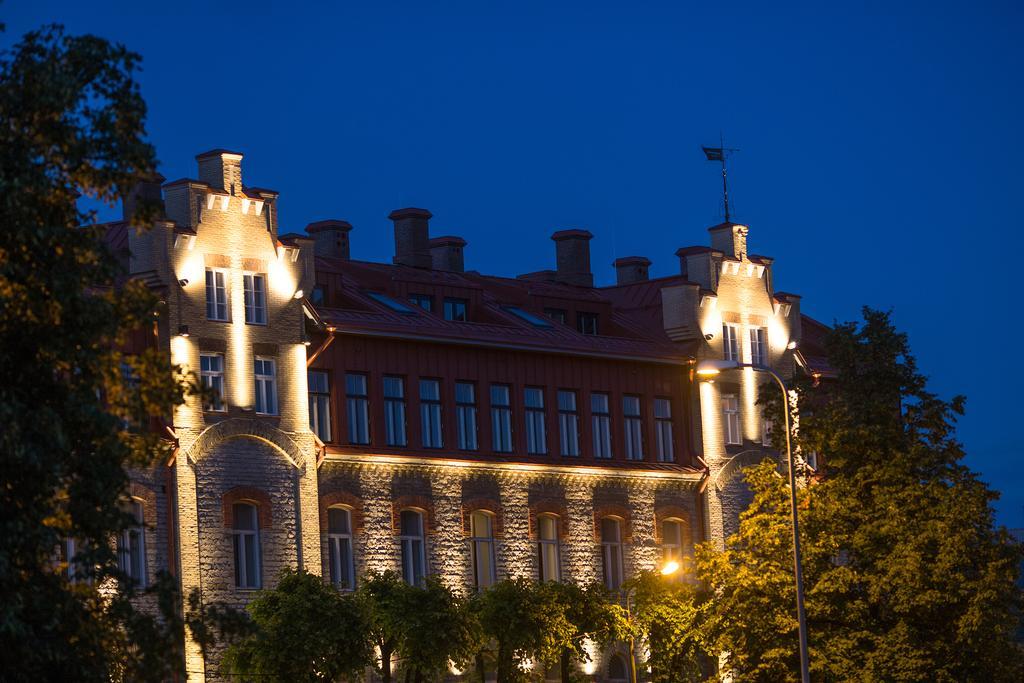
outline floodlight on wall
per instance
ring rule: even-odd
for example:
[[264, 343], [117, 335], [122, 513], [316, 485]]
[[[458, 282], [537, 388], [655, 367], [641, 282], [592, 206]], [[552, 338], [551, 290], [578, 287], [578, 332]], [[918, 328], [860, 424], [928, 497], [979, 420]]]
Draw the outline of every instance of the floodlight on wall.
[[188, 325], [183, 324], [178, 326], [178, 335], [182, 337], [186, 338], [190, 336], [189, 329]]
[[293, 298], [297, 300], [298, 300], [302, 299], [304, 295], [304, 291], [301, 289], [299, 289], [294, 293]]
[[795, 340], [791, 340], [787, 345], [787, 349], [792, 350], [796, 349], [799, 343]]
[[189, 284], [189, 280], [186, 278], [182, 278], [178, 280], [178, 282], [179, 286], [183, 288], [187, 286]]
[[696, 374], [701, 377], [707, 378], [716, 376], [725, 370], [734, 369], [739, 367], [739, 362], [731, 360], [706, 360], [698, 363], [696, 369]]

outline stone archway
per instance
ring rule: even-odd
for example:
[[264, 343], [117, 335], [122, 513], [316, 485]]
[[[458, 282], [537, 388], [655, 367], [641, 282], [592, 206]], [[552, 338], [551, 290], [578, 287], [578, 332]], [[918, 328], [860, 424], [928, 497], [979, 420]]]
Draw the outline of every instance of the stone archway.
[[282, 453], [296, 469], [303, 470], [307, 456], [287, 433], [256, 419], [232, 418], [214, 424], [202, 431], [192, 444], [185, 451], [186, 461], [195, 466], [222, 443], [227, 440], [235, 438], [252, 438], [264, 441]]

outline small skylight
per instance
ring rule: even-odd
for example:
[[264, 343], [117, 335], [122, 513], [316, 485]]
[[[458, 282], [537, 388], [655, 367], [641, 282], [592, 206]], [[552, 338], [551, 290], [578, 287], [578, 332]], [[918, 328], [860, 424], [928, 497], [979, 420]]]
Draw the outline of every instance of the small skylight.
[[550, 322], [520, 308], [512, 306], [505, 306], [504, 310], [515, 315], [520, 318], [536, 327], [543, 328], [551, 328], [552, 326]]
[[411, 315], [416, 314], [414, 310], [408, 306], [386, 295], [376, 292], [366, 291], [365, 294], [371, 298], [398, 313], [405, 315]]

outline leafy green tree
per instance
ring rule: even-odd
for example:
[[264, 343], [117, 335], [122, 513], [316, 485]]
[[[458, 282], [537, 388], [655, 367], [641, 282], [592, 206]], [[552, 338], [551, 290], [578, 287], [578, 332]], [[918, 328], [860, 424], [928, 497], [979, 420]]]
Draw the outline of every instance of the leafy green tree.
[[590, 661], [590, 654], [584, 644], [589, 640], [601, 647], [628, 637], [629, 625], [625, 611], [603, 584], [595, 583], [584, 586], [569, 582], [559, 583], [551, 582], [542, 585], [552, 594], [552, 601], [556, 602], [571, 626], [571, 630], [564, 633], [567, 637], [560, 645], [561, 651], [558, 660], [561, 682], [568, 683], [573, 679], [574, 663], [585, 663]]
[[227, 649], [221, 667], [232, 676], [270, 681], [335, 681], [342, 677], [356, 678], [370, 662], [366, 619], [359, 603], [353, 596], [340, 593], [317, 576], [285, 568], [275, 588], [261, 591], [247, 607], [255, 627], [252, 634]]
[[[122, 352], [132, 330], [151, 328], [159, 301], [140, 283], [117, 284], [124, 274], [116, 257], [104, 245], [102, 228], [78, 226], [94, 223], [94, 215], [77, 209], [76, 200], [83, 195], [111, 204], [155, 171], [154, 150], [144, 139], [145, 105], [133, 76], [139, 56], [95, 36], [68, 36], [56, 25], [27, 35], [0, 59], [0, 292], [0, 364], [5, 374], [0, 386], [0, 632], [0, 668], [6, 680], [163, 680], [182, 667], [172, 582], [158, 580], [150, 591], [162, 593], [151, 601], [165, 614], [136, 611], [132, 586], [119, 571], [112, 538], [132, 522], [121, 506], [126, 502], [127, 468], [148, 466], [168, 455], [168, 446], [147, 428], [151, 418], [164, 418], [183, 397], [167, 358], [153, 350], [131, 357]], [[63, 539], [75, 539], [76, 554], [62, 565], [56, 552]], [[120, 581], [121, 591], [100, 591]], [[82, 581], [68, 581], [73, 571]]]
[[692, 583], [670, 579], [657, 572], [643, 572], [628, 582], [626, 588], [634, 592], [633, 615], [636, 629], [641, 640], [646, 642], [650, 653], [648, 662], [651, 669], [651, 683], [679, 683], [704, 680], [704, 673], [709, 667], [705, 638], [706, 628], [706, 605], [704, 591]]
[[419, 683], [444, 679], [451, 664], [461, 670], [468, 669], [480, 645], [479, 625], [469, 609], [468, 602], [436, 577], [428, 577], [422, 587], [406, 585], [399, 598], [400, 618], [396, 620], [400, 633], [397, 646], [397, 655], [408, 681]]

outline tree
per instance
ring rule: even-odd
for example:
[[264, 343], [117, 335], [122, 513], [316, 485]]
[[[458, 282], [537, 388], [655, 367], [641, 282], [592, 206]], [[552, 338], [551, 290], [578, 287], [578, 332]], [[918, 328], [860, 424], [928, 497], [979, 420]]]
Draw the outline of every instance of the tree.
[[480, 636], [478, 625], [465, 600], [436, 577], [428, 577], [422, 587], [406, 585], [400, 596], [400, 617], [397, 621], [400, 629], [397, 652], [401, 667], [406, 673], [406, 680], [418, 683], [443, 679], [451, 664], [461, 670], [468, 669], [479, 647]]
[[361, 584], [358, 594], [368, 620], [367, 627], [367, 635], [375, 650], [374, 657], [374, 666], [381, 677], [383, 683], [391, 683], [393, 674], [392, 669], [393, 658], [401, 643], [404, 633], [405, 608], [407, 603], [406, 592], [408, 586], [398, 574], [392, 571], [388, 571], [381, 573], [370, 573]]
[[[956, 418], [963, 413], [964, 398], [942, 399], [927, 390], [926, 380], [917, 370], [906, 336], [896, 331], [887, 313], [865, 309], [863, 322], [837, 325], [827, 341], [829, 359], [838, 376], [833, 383], [798, 383], [800, 423], [794, 446], [823, 454], [824, 480], [802, 492], [800, 516], [804, 562], [812, 678], [827, 680], [958, 681], [1014, 681], [1024, 679], [1024, 651], [1013, 639], [1023, 600], [1015, 582], [1022, 552], [1003, 529], [996, 529], [991, 504], [997, 495], [961, 463], [965, 452], [955, 437]], [[739, 678], [793, 678], [798, 668], [787, 486], [768, 463], [746, 473], [756, 499], [741, 519], [740, 531], [720, 554], [705, 546], [698, 554], [699, 571], [713, 592], [712, 638], [719, 651], [727, 653], [725, 669]]]
[[[0, 666], [7, 680], [56, 680], [165, 679], [181, 667], [170, 581], [156, 581], [162, 616], [135, 610], [132, 584], [121, 574], [111, 539], [131, 522], [125, 511], [128, 467], [146, 467], [169, 454], [168, 445], [148, 429], [149, 421], [169, 415], [184, 391], [167, 359], [154, 349], [131, 357], [121, 352], [132, 330], [151, 328], [160, 302], [140, 283], [117, 284], [124, 274], [116, 258], [104, 245], [102, 228], [78, 226], [93, 223], [94, 215], [76, 209], [76, 199], [83, 195], [111, 204], [155, 170], [154, 150], [144, 139], [145, 106], [133, 76], [139, 56], [95, 36], [66, 36], [58, 25], [32, 32], [0, 59], [0, 300], [0, 359], [5, 375], [0, 390], [0, 591]], [[75, 539], [75, 555], [63, 563], [55, 559], [62, 540]], [[119, 581], [121, 591], [100, 591]]]
[[285, 568], [275, 589], [262, 590], [247, 607], [255, 627], [254, 633], [227, 649], [221, 665], [230, 675], [272, 681], [335, 681], [342, 677], [356, 678], [370, 662], [370, 653], [366, 637], [367, 623], [360, 605], [353, 596], [340, 593], [317, 576]]
[[628, 638], [629, 626], [625, 611], [614, 599], [602, 583], [593, 583], [584, 587], [571, 582], [560, 583], [550, 582], [542, 585], [552, 594], [552, 600], [558, 603], [558, 609], [564, 613], [571, 627], [570, 631], [565, 632], [566, 639], [560, 644], [561, 650], [558, 661], [561, 683], [569, 683], [572, 679], [572, 663], [577, 662], [584, 663], [590, 661], [590, 654], [586, 647], [587, 640], [601, 646]]
[[657, 572], [647, 572], [640, 574], [629, 581], [626, 588], [634, 591], [634, 622], [639, 636], [646, 642], [650, 653], [651, 683], [679, 683], [704, 680], [704, 672], [708, 667], [706, 636], [706, 605], [704, 591], [692, 583], [670, 579]]

